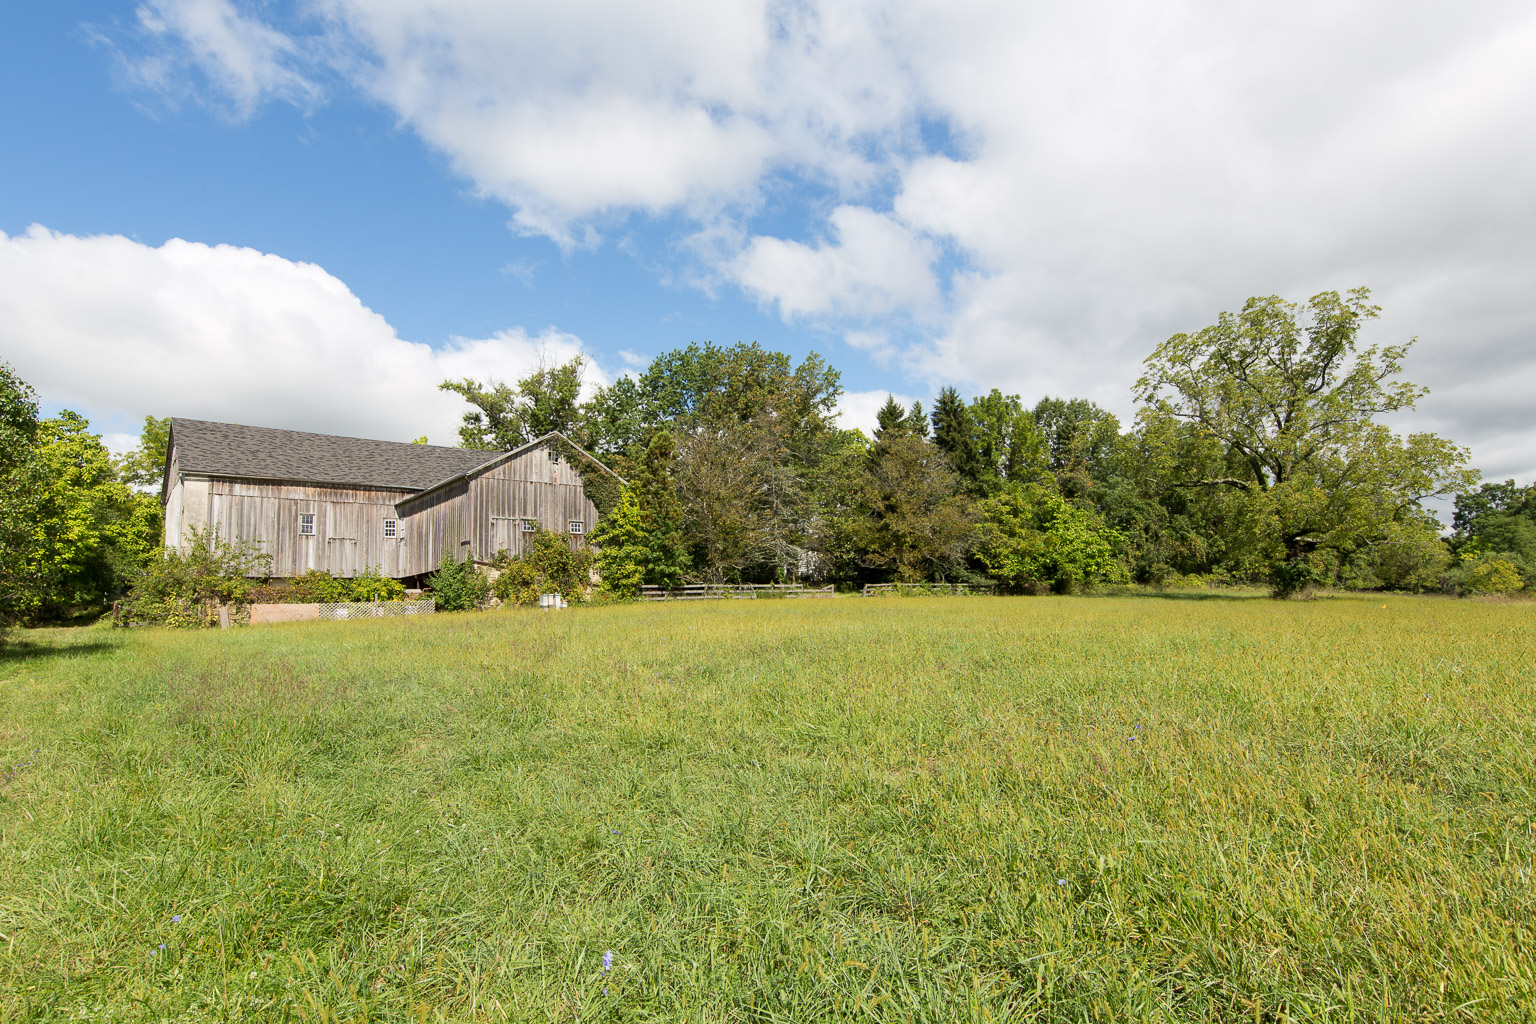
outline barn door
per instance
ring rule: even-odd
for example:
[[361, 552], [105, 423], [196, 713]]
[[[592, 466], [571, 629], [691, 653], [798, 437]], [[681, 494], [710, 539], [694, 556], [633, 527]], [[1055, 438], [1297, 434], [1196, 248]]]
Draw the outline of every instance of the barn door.
[[326, 507], [326, 564], [322, 567], [337, 577], [354, 577], [358, 570], [358, 552], [360, 507], [350, 502], [329, 502]]
[[520, 524], [519, 520], [508, 517], [491, 517], [493, 553], [506, 550], [514, 555], [518, 554], [517, 546], [519, 541], [518, 530]]

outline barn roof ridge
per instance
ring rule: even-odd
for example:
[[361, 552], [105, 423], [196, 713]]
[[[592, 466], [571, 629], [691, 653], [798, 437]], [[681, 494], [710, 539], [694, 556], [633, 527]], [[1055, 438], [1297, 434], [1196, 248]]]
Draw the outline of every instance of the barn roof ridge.
[[437, 482], [495, 461], [507, 453], [379, 440], [187, 418], [172, 417], [167, 472], [171, 445], [175, 446], [178, 470], [183, 474], [277, 481], [300, 481], [341, 486], [382, 488], [406, 491], [422, 491], [434, 487]]

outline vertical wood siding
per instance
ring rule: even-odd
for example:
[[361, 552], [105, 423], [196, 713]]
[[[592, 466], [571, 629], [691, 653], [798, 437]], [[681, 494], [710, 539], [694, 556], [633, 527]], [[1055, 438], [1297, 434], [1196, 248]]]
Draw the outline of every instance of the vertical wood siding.
[[[210, 481], [205, 478], [184, 476], [182, 480], [181, 515], [183, 547], [192, 530], [197, 529], [203, 530], [212, 527]], [[231, 535], [221, 532], [221, 536], [227, 539]]]
[[[470, 553], [476, 560], [487, 561], [503, 548], [516, 555], [524, 553], [532, 534], [521, 530], [521, 520], [536, 520], [543, 529], [569, 537], [573, 546], [583, 545], [598, 521], [596, 508], [586, 496], [580, 475], [567, 461], [554, 461], [547, 446], [525, 452], [450, 488], [403, 506], [409, 530], [409, 573], [428, 572], [439, 563], [445, 551], [452, 550], [460, 560]], [[568, 532], [571, 521], [583, 523], [583, 534], [573, 536]]]
[[[478, 558], [489, 559], [504, 545], [514, 554], [522, 554], [532, 534], [522, 531], [520, 520], [536, 520], [543, 529], [570, 537], [573, 546], [581, 546], [597, 523], [597, 511], [585, 494], [580, 475], [567, 461], [553, 461], [549, 448], [541, 447], [522, 454], [473, 478], [468, 496], [473, 520], [472, 546]], [[579, 535], [570, 535], [569, 523], [573, 521], [582, 522], [584, 531]], [[506, 520], [517, 521], [518, 529], [497, 528]]]
[[180, 549], [183, 541], [183, 497], [184, 491], [179, 471], [179, 462], [174, 442], [168, 455], [168, 466], [166, 480], [166, 500], [164, 510], [164, 546]]
[[[296, 577], [313, 568], [348, 578], [373, 566], [396, 578], [431, 572], [446, 554], [489, 561], [500, 548], [523, 553], [532, 534], [522, 531], [522, 520], [535, 520], [542, 528], [567, 537], [573, 546], [584, 545], [597, 522], [597, 511], [585, 493], [579, 472], [567, 462], [554, 460], [548, 447], [540, 447], [430, 494], [396, 490], [334, 487], [302, 482], [258, 482], [224, 478], [173, 477], [167, 500], [167, 543], [180, 544], [191, 525], [216, 526], [222, 538], [249, 542], [270, 556], [273, 577]], [[314, 535], [299, 534], [299, 514], [314, 514]], [[384, 537], [384, 519], [399, 519], [397, 538]], [[580, 536], [568, 533], [572, 520], [583, 524]]]
[[[404, 576], [404, 537], [385, 538], [383, 520], [396, 517], [395, 504], [412, 492], [327, 487], [297, 483], [260, 483], [217, 478], [210, 481], [209, 524], [218, 528], [222, 538], [237, 538], [253, 544], [270, 556], [273, 577], [294, 577], [314, 568], [349, 578], [372, 566], [387, 576]], [[306, 536], [299, 533], [299, 514], [314, 514], [315, 534]]]
[[462, 481], [407, 504], [401, 508], [406, 555], [401, 575], [413, 575], [430, 572], [440, 564], [445, 554], [451, 553], [456, 560], [462, 560], [471, 549], [466, 498], [470, 486]]

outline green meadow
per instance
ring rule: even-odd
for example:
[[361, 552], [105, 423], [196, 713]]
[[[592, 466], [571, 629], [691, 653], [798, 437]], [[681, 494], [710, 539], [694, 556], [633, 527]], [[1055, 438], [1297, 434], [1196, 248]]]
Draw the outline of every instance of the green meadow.
[[26, 632], [0, 663], [0, 1021], [1530, 1021], [1536, 1008], [1536, 603], [1355, 596], [1296, 602], [1204, 595], [1186, 597], [940, 598], [743, 601], [494, 612], [198, 632], [94, 629]]

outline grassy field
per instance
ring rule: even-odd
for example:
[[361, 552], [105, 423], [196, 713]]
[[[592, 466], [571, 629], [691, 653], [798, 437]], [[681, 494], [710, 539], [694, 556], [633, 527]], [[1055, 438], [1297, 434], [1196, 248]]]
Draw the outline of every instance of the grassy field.
[[1115, 597], [724, 602], [478, 614], [191, 633], [89, 630], [32, 633], [0, 662], [0, 1020], [1166, 1021], [1536, 1020], [1536, 604], [1374, 597], [1280, 604], [1265, 599]]

